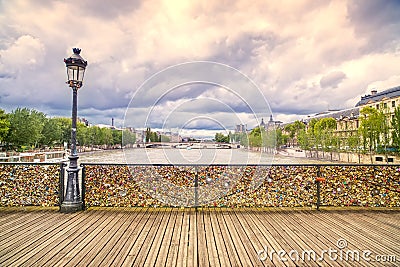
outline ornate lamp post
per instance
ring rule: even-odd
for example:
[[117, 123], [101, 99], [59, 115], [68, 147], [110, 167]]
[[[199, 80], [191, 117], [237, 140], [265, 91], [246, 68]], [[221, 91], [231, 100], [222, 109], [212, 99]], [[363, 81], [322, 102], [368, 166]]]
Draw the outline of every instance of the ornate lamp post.
[[61, 212], [74, 212], [83, 210], [83, 203], [80, 196], [79, 179], [78, 157], [76, 147], [77, 115], [77, 93], [79, 88], [81, 88], [87, 63], [80, 55], [81, 49], [77, 48], [73, 48], [73, 55], [70, 57], [64, 60], [67, 70], [68, 79], [67, 83], [72, 89], [73, 94], [72, 113], [71, 145], [71, 153], [69, 157], [69, 166], [67, 169], [68, 175], [66, 191], [64, 199], [61, 205]]

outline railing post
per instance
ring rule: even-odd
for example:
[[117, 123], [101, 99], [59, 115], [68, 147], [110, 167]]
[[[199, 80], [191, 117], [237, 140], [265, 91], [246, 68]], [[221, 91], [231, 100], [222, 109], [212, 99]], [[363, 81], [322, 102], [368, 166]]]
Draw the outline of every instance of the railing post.
[[79, 165], [82, 167], [82, 181], [81, 186], [82, 190], [81, 197], [82, 195], [83, 210], [86, 210], [85, 196], [86, 190], [86, 182], [85, 184], [86, 176], [86, 166], [83, 164]]
[[317, 185], [317, 210], [319, 210], [321, 202], [320, 196], [321, 182], [322, 179], [320, 170], [320, 166], [318, 166], [317, 173], [316, 183]]
[[199, 168], [195, 167], [195, 172], [194, 189], [194, 195], [195, 201], [194, 203], [196, 211], [197, 211], [198, 205], [198, 169]]
[[319, 210], [320, 204], [320, 182], [321, 181], [317, 180], [317, 210]]
[[63, 162], [61, 162], [60, 165], [59, 183], [59, 206], [61, 211], [61, 204], [63, 203], [64, 199], [64, 186], [65, 172], [65, 168], [66, 164]]

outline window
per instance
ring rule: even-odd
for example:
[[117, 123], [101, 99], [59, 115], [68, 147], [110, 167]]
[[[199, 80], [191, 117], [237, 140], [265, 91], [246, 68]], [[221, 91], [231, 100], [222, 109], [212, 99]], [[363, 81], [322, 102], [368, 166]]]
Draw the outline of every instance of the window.
[[376, 104], [376, 109], [379, 109], [379, 104]]
[[384, 103], [383, 105], [386, 110], [387, 107], [387, 103]]
[[395, 105], [395, 101], [392, 101], [392, 107], [393, 107], [397, 106]]

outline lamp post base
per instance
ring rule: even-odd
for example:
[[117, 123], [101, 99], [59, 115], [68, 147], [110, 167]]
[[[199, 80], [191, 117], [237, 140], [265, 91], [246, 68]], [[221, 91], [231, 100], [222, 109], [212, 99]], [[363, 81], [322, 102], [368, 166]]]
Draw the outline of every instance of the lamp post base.
[[82, 211], [83, 209], [83, 202], [64, 202], [61, 204], [60, 211], [63, 213], [73, 213], [78, 211]]

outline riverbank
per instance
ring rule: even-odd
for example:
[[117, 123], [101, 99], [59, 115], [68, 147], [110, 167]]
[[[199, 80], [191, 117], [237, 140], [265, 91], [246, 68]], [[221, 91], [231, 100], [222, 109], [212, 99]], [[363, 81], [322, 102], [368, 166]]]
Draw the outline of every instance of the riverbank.
[[296, 155], [272, 154], [263, 152], [248, 150], [243, 148], [237, 149], [202, 149], [188, 150], [184, 149], [140, 148], [125, 149], [107, 150], [79, 153], [79, 161], [87, 163], [115, 163], [122, 164], [126, 163], [133, 164], [146, 164], [150, 163], [157, 164], [330, 164], [338, 162], [321, 159], [317, 159], [302, 157]]

